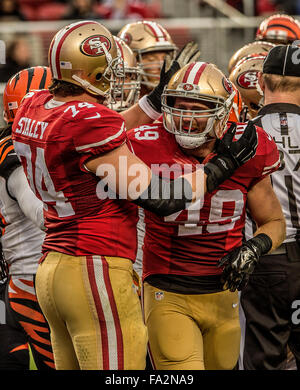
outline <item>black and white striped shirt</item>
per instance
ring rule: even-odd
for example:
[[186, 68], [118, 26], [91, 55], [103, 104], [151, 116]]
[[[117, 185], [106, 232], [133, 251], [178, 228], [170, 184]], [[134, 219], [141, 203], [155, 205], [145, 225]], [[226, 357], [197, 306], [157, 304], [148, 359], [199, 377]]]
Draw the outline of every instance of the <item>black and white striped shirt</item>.
[[[281, 165], [279, 169], [271, 175], [271, 179], [274, 190], [281, 204], [286, 221], [286, 238], [285, 243], [295, 241], [296, 239], [300, 240], [300, 144], [300, 107], [294, 104], [286, 103], [273, 103], [262, 107], [257, 116], [253, 121], [257, 126], [262, 127], [274, 140], [278, 148], [280, 155]], [[246, 239], [253, 237], [253, 225], [248, 217], [245, 231]]]

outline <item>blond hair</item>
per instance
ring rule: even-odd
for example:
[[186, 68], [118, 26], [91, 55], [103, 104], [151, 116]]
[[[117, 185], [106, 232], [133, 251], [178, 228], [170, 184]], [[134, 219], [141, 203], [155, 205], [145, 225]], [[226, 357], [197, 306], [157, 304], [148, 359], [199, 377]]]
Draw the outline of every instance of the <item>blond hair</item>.
[[271, 92], [295, 92], [299, 90], [300, 88], [300, 77], [288, 76], [284, 76], [273, 74], [263, 74], [263, 79], [266, 86]]

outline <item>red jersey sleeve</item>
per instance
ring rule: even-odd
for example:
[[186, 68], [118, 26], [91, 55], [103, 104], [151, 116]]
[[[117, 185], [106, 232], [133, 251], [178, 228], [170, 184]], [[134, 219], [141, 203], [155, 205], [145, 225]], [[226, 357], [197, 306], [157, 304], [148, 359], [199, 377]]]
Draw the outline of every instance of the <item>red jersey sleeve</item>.
[[127, 141], [126, 132], [124, 119], [117, 113], [103, 106], [95, 105], [95, 108], [83, 110], [76, 117], [74, 124], [76, 128], [73, 134], [74, 147], [77, 152], [82, 155], [80, 162], [81, 167], [86, 161], [92, 157], [101, 155], [111, 151], [119, 147]]

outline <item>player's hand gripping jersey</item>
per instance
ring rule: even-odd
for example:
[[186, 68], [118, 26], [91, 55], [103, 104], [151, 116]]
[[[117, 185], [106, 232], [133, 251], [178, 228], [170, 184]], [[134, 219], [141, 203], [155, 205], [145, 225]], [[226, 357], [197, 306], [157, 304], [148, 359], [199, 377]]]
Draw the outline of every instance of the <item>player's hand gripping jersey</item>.
[[[204, 200], [200, 200], [187, 209], [163, 218], [159, 217], [152, 213], [145, 211], [146, 232], [143, 251], [143, 278], [153, 274], [196, 275], [216, 275], [222, 273], [222, 269], [217, 267], [218, 260], [235, 247], [241, 245], [243, 228], [245, 223], [245, 206], [248, 192], [250, 188], [279, 167], [279, 156], [277, 148], [272, 138], [260, 128], [257, 128], [258, 144], [256, 155], [241, 167], [227, 180], [211, 193], [206, 193]], [[135, 153], [154, 171], [161, 172], [162, 176], [175, 177], [182, 174], [184, 164], [188, 164], [192, 170], [200, 163], [195, 157], [185, 155], [178, 145], [173, 135], [167, 132], [161, 124], [145, 126], [130, 130], [127, 134]], [[246, 125], [238, 123], [235, 140], [241, 135]], [[212, 152], [202, 163], [206, 163], [213, 156]], [[162, 163], [166, 166], [158, 168]], [[153, 164], [157, 164], [156, 168]]]
[[31, 187], [35, 193], [45, 204], [45, 217], [46, 237], [43, 247], [43, 253], [52, 250], [76, 256], [94, 254], [124, 257], [134, 260], [136, 252], [136, 236], [137, 206], [125, 200], [101, 199], [97, 196], [99, 179], [85, 168], [85, 162], [89, 159], [111, 151], [126, 142], [126, 133], [123, 119], [119, 114], [97, 103], [93, 104], [75, 101], [60, 104], [52, 101], [52, 95], [47, 91], [42, 91], [27, 97], [18, 111], [13, 127], [14, 148], [21, 157], [22, 163]]

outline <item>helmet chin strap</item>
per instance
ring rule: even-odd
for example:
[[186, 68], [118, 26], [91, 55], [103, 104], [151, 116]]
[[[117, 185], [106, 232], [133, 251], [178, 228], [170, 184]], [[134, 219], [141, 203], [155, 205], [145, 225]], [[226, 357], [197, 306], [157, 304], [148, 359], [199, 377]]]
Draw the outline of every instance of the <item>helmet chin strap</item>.
[[104, 92], [99, 89], [95, 87], [86, 80], [82, 79], [76, 75], [72, 75], [72, 78], [76, 81], [86, 90], [90, 90], [94, 92], [98, 95], [102, 96], [106, 98], [109, 93], [109, 89], [107, 92]]

